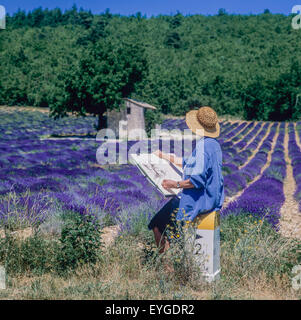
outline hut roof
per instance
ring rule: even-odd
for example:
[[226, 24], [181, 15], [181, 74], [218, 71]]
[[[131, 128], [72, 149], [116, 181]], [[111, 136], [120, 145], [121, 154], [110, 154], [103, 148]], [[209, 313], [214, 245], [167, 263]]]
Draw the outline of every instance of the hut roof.
[[124, 98], [124, 100], [132, 103], [140, 107], [149, 109], [156, 110], [156, 107], [153, 106], [149, 104], [142, 102], [127, 98]]

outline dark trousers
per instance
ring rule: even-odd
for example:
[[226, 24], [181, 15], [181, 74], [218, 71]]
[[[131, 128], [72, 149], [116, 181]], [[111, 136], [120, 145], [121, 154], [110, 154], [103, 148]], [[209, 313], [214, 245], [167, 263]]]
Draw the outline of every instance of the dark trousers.
[[[179, 204], [180, 200], [179, 198], [175, 196], [170, 199], [155, 215], [150, 222], [148, 226], [149, 230], [151, 230], [155, 228], [153, 227], [157, 227], [161, 234], [165, 234], [167, 225], [169, 225], [176, 229], [177, 229], [177, 225], [175, 221], [175, 217], [177, 212], [179, 208]], [[174, 216], [171, 215], [174, 213]]]

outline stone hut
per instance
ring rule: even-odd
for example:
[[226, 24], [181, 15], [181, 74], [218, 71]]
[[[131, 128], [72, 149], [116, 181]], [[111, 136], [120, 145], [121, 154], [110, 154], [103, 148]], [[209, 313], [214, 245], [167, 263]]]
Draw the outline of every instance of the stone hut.
[[147, 109], [155, 110], [155, 107], [146, 103], [127, 98], [124, 98], [125, 106], [123, 106], [118, 110], [107, 111], [107, 128], [111, 129], [115, 132], [116, 138], [122, 139], [135, 140], [146, 138], [145, 133], [145, 125], [144, 110]]

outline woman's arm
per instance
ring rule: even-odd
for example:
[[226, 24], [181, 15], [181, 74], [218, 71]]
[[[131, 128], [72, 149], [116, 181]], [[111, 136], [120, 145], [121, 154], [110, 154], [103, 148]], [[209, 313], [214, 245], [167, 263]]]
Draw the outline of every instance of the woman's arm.
[[157, 150], [157, 151], [153, 153], [158, 156], [158, 157], [169, 161], [182, 168], [182, 158], [178, 157], [177, 157], [173, 154], [166, 154], [161, 151], [162, 150]]
[[[177, 188], [177, 181], [171, 180], [163, 180], [162, 183], [162, 187], [166, 189]], [[188, 180], [179, 181], [179, 184], [180, 188], [185, 189], [195, 188], [195, 186], [191, 183], [190, 179], [186, 179]]]

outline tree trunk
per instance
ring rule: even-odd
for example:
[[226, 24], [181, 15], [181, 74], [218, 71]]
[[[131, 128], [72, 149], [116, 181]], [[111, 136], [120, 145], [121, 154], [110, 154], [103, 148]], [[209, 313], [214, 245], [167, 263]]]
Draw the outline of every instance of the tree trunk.
[[107, 128], [107, 118], [108, 117], [104, 116], [104, 114], [99, 114], [98, 117], [98, 126], [97, 130], [101, 130], [102, 129]]

